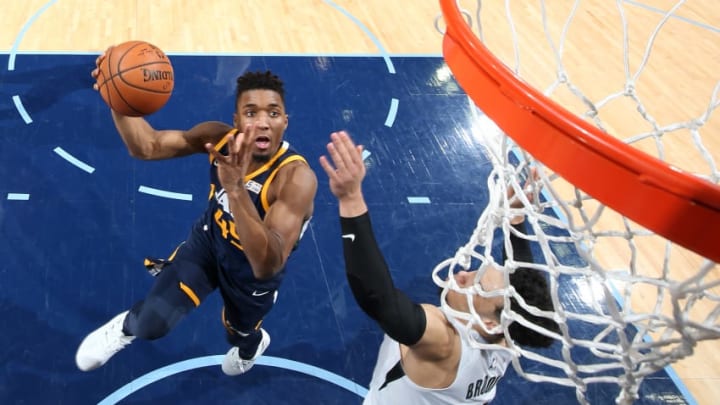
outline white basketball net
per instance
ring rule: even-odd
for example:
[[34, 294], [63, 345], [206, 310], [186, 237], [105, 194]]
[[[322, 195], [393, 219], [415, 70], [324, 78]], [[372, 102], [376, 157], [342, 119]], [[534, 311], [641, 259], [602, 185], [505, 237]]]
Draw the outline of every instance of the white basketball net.
[[[442, 287], [472, 294], [490, 295], [498, 293], [459, 288], [449, 276], [459, 269], [485, 269], [482, 264], [493, 263], [493, 244], [509, 246], [510, 218], [517, 214], [507, 199], [509, 187], [522, 197], [529, 235], [522, 235], [533, 243], [536, 263], [516, 263], [510, 250], [504, 268], [508, 273], [519, 267], [531, 267], [547, 273], [556, 312], [547, 314], [529, 307], [531, 314], [548, 316], [559, 323], [562, 331], [553, 347], [547, 350], [528, 350], [515, 344], [506, 333], [509, 349], [517, 355], [512, 364], [518, 373], [531, 381], [550, 382], [574, 387], [579, 403], [593, 402], [586, 395], [589, 383], [619, 384], [618, 403], [632, 403], [644, 377], [692, 354], [698, 341], [720, 338], [720, 278], [715, 264], [658, 236], [599, 203], [552, 172], [513, 143], [480, 111], [469, 136], [480, 138], [494, 167], [488, 179], [489, 201], [468, 243], [434, 269], [433, 280]], [[668, 10], [651, 10], [655, 20], [642, 19], [644, 30], [633, 25], [650, 12], [628, 2], [505, 1], [502, 10], [498, 2], [466, 1], [458, 1], [463, 14], [486, 46], [521, 78], [574, 113], [649, 154], [718, 184], [720, 180], [720, 118], [715, 112], [720, 104], [719, 62], [710, 66], [693, 64], [694, 41], [681, 36], [691, 32], [711, 44], [720, 44], [720, 34], [684, 20], [684, 1], [678, 1]], [[542, 196], [531, 203], [522, 192], [521, 175], [528, 165], [539, 168]], [[517, 294], [509, 287], [505, 292], [504, 327], [514, 321], [539, 329], [509, 309], [509, 297]], [[483, 325], [477, 314], [455, 314], [442, 299], [446, 313]], [[697, 229], [703, 237], [718, 238], [716, 229]], [[678, 74], [688, 75], [679, 86], [666, 84]], [[589, 33], [582, 25], [597, 26], [601, 20], [608, 27]], [[542, 375], [527, 364], [544, 363]], [[535, 22], [528, 24], [528, 15], [538, 15]], [[605, 83], [602, 94], [598, 91], [597, 82]], [[435, 27], [444, 31], [440, 16]]]

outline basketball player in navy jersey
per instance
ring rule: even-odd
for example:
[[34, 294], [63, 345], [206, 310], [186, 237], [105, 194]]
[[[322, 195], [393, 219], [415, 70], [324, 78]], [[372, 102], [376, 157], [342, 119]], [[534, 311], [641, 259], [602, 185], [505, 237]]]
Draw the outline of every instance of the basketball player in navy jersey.
[[[313, 203], [317, 188], [316, 176], [305, 160], [283, 138], [288, 122], [284, 101], [283, 83], [277, 76], [269, 72], [247, 72], [237, 79], [236, 104], [233, 126], [218, 122], [203, 122], [187, 130], [155, 130], [144, 118], [124, 116], [111, 112], [118, 131], [132, 156], [145, 160], [169, 159], [197, 153], [209, 153], [211, 186], [208, 207], [192, 226], [189, 235], [166, 262], [152, 263], [155, 270], [161, 269], [146, 297], [87, 336], [77, 349], [76, 362], [80, 370], [87, 371], [101, 367], [115, 354], [137, 338], [151, 340], [164, 336], [189, 312], [200, 305], [211, 292], [219, 289], [223, 302], [222, 321], [231, 347], [222, 364], [223, 373], [237, 375], [248, 371], [270, 343], [270, 336], [261, 326], [263, 319], [273, 306], [284, 273], [286, 261], [302, 235], [313, 213]], [[105, 53], [96, 60], [98, 67]], [[91, 76], [98, 77], [96, 68]]]
[[[355, 145], [346, 132], [333, 133], [327, 147], [332, 163], [324, 156], [319, 160], [328, 177], [331, 191], [338, 199], [347, 279], [357, 303], [385, 332], [369, 389], [364, 404], [421, 405], [475, 403], [488, 403], [494, 398], [497, 384], [511, 360], [511, 354], [502, 348], [505, 344], [503, 332], [499, 328], [504, 303], [502, 297], [484, 298], [478, 295], [472, 297], [474, 309], [487, 328], [477, 326], [470, 334], [459, 319], [447, 315], [436, 305], [414, 303], [403, 293], [395, 288], [384, 259], [375, 240], [361, 186], [365, 173], [360, 147]], [[553, 310], [547, 283], [541, 272], [530, 269], [518, 269], [510, 275], [510, 282], [527, 303], [545, 310]], [[509, 325], [509, 335], [517, 344], [535, 347], [548, 347], [553, 339], [515, 322]], [[504, 289], [503, 273], [493, 268], [485, 271], [479, 281], [484, 291]], [[530, 315], [512, 299], [513, 309], [532, 322], [551, 331], [558, 331], [558, 326], [553, 320]], [[447, 295], [447, 304], [456, 311], [470, 312], [466, 294], [450, 290]], [[527, 240], [511, 237], [515, 259], [531, 262], [532, 257]], [[476, 271], [460, 271], [455, 276], [459, 287], [472, 287]], [[495, 344], [498, 349], [472, 347], [471, 340], [484, 344]], [[523, 216], [512, 219], [513, 226], [523, 228]]]

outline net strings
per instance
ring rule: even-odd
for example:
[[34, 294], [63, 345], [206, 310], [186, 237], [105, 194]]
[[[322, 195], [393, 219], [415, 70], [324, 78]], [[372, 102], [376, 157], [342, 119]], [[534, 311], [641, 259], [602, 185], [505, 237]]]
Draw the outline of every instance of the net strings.
[[[654, 234], [622, 217], [616, 229], [607, 229], [598, 225], [610, 210], [575, 187], [567, 192], [559, 185], [561, 181], [539, 162], [516, 145], [482, 113], [478, 111], [479, 132], [493, 168], [487, 180], [489, 201], [467, 243], [459, 248], [454, 256], [438, 264], [433, 271], [433, 281], [443, 288], [441, 306], [447, 315], [462, 320], [468, 331], [475, 325], [485, 328], [483, 321], [471, 308], [470, 313], [460, 313], [446, 305], [447, 291], [453, 290], [468, 294], [469, 304], [473, 295], [494, 296], [501, 294], [506, 302], [501, 322], [504, 331], [511, 322], [518, 322], [535, 330], [542, 330], [508, 308], [510, 297], [515, 297], [531, 314], [551, 317], [562, 325], [553, 351], [532, 351], [516, 345], [506, 332], [507, 349], [514, 354], [513, 366], [520, 375], [532, 381], [555, 383], [575, 388], [579, 403], [589, 403], [586, 394], [589, 383], [608, 383], [620, 385], [617, 403], [628, 403], [637, 398], [639, 385], [644, 377], [691, 354], [697, 341], [720, 338], [720, 296], [712, 290], [720, 281], [711, 273], [716, 264], [702, 260], [695, 272], [686, 279], [673, 278], [671, 260], [678, 248], [665, 240], [657, 275], [648, 275], [639, 259], [638, 242]], [[719, 105], [720, 81], [715, 85], [707, 107], [700, 116], [663, 126], [652, 116], [636, 89], [662, 28], [686, 1], [678, 1], [663, 14], [646, 43], [641, 61], [634, 70], [630, 67], [628, 23], [622, 0], [615, 1], [622, 27], [625, 80], [621, 88], [594, 102], [572, 80], [563, 63], [567, 34], [582, 1], [577, 0], [568, 13], [558, 42], [551, 38], [546, 11], [551, 2], [541, 1], [541, 13], [547, 41], [553, 52], [557, 74], [555, 80], [544, 89], [544, 95], [551, 97], [561, 86], [570, 91], [587, 109], [580, 114], [605, 131], [599, 112], [613, 101], [623, 97], [632, 100], [638, 112], [651, 127], [650, 131], [626, 137], [624, 141], [629, 144], [649, 139], [654, 143], [656, 156], [665, 160], [664, 135], [681, 129], [689, 130], [691, 143], [706, 162], [709, 171], [697, 175], [716, 183], [720, 181], [718, 169], [711, 152], [704, 144], [701, 131]], [[547, 274], [556, 312], [549, 315], [527, 305], [509, 284], [508, 275], [520, 266], [534, 268]], [[501, 293], [485, 291], [480, 287], [461, 289], [454, 281], [452, 275], [455, 271], [478, 269], [478, 279], [490, 264], [503, 265], [508, 288]], [[536, 263], [514, 262], [509, 236], [513, 230], [508, 221], [517, 214], [525, 214], [530, 232], [526, 235], [515, 235], [530, 240], [541, 254]], [[600, 240], [612, 238], [623, 240], [630, 257], [624, 266], [611, 267], [600, 262], [593, 251]], [[512, 13], [511, 0], [506, 0], [504, 4], [513, 44], [512, 71], [522, 77], [518, 35]], [[522, 176], [528, 166], [537, 167], [541, 177], [535, 191], [542, 190], [542, 197], [530, 202], [523, 191]], [[656, 292], [656, 301], [650, 312], [633, 311], [633, 294], [640, 285]], [[481, 14], [483, 1], [475, 0], [474, 12], [462, 9], [461, 13], [480, 39], [484, 40]], [[567, 284], [583, 286], [585, 307], [579, 308], [562, 300], [562, 285]], [[496, 240], [507, 248], [508, 261], [496, 264], [491, 253]], [[512, 209], [506, 195], [511, 187], [523, 201], [523, 209]], [[580, 256], [582, 263], [563, 263], [563, 254], [572, 250]], [[534, 372], [533, 362], [545, 364], [558, 372]], [[586, 351], [592, 354], [590, 362], [580, 363], [577, 351]], [[434, 23], [439, 32], [443, 33], [440, 15]], [[704, 305], [699, 312], [695, 306], [701, 301]], [[477, 343], [481, 349], [493, 346]], [[588, 336], [588, 324], [594, 332]]]

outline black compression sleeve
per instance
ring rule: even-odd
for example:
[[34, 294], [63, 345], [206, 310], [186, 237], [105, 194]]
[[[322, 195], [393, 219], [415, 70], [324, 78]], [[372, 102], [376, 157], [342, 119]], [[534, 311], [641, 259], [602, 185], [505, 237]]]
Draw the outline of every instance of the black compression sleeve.
[[374, 237], [368, 212], [360, 216], [352, 218], [340, 218], [343, 241], [343, 246], [347, 279], [353, 294], [358, 304], [364, 312], [378, 323], [385, 333], [395, 340], [406, 345], [412, 345], [418, 342], [424, 333], [426, 326], [426, 317], [423, 308], [414, 302], [401, 291], [395, 288], [386, 263]]
[[[529, 241], [521, 237], [515, 236], [512, 232], [510, 235], [510, 240], [513, 251], [513, 260], [531, 263], [534, 261]], [[518, 232], [525, 234], [527, 233], [526, 228], [525, 221], [521, 222], [523, 223], [512, 225]], [[503, 263], [507, 258], [506, 251], [505, 251], [503, 243]]]

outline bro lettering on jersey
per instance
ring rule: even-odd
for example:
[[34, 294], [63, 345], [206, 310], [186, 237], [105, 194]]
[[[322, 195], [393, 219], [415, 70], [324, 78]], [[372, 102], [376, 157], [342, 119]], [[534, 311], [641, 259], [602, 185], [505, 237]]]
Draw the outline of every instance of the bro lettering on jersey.
[[471, 399], [485, 394], [491, 391], [495, 386], [500, 379], [500, 376], [485, 376], [484, 378], [476, 380], [475, 382], [469, 382], [465, 399]]

